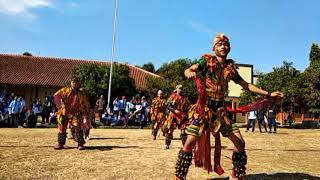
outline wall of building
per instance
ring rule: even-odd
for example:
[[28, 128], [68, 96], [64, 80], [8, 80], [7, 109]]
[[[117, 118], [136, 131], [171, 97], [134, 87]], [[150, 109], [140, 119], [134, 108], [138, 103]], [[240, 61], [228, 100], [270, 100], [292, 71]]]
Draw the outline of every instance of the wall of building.
[[[243, 91], [242, 87], [240, 85], [236, 84], [232, 81], [230, 81], [229, 84], [229, 91], [228, 96], [229, 96], [228, 100], [233, 102], [232, 108], [235, 109], [239, 107], [239, 99], [240, 95]], [[253, 83], [253, 66], [251, 65], [239, 65], [239, 67], [238, 71], [240, 75], [243, 79], [249, 83]], [[245, 121], [245, 115], [241, 113], [236, 113], [235, 117], [237, 123], [244, 123]]]
[[[253, 77], [253, 66], [249, 66], [249, 65], [247, 66], [239, 66], [239, 67], [238, 71], [240, 75], [243, 79], [249, 83], [252, 83]], [[236, 84], [232, 81], [230, 81], [229, 84], [229, 92], [228, 96], [231, 97], [240, 97], [240, 95], [242, 92], [242, 88], [241, 86]]]

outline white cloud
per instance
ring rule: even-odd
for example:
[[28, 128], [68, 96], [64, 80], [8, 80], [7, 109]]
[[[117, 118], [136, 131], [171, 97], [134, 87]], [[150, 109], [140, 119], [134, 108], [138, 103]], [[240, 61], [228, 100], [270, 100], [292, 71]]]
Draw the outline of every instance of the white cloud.
[[70, 7], [75, 8], [79, 7], [80, 5], [80, 4], [75, 2], [71, 2], [69, 5]]
[[38, 8], [51, 7], [53, 6], [53, 0], [0, 0], [0, 13], [7, 14], [5, 15], [19, 16], [33, 19], [37, 17], [37, 15], [31, 12], [33, 11], [30, 10]]
[[210, 35], [212, 35], [212, 33], [218, 33], [212, 29], [204, 24], [201, 23], [196, 21], [190, 20], [187, 21], [187, 22], [191, 27], [193, 29], [196, 31], [209, 34]]

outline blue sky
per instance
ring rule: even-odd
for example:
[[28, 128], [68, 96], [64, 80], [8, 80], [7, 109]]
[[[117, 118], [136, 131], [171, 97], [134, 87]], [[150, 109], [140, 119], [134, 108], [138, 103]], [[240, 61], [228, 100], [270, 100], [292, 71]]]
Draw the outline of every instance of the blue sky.
[[[270, 72], [273, 67], [281, 66], [284, 60], [292, 62], [297, 69], [304, 70], [309, 64], [308, 56], [312, 42], [320, 43], [320, 1], [316, 0], [303, 1], [299, 0], [225, 0], [221, 1], [210, 0], [118, 0], [118, 29], [116, 43], [116, 61], [127, 62], [134, 65], [141, 65], [151, 61], [158, 69], [163, 63], [182, 58], [198, 59], [202, 54], [211, 52], [211, 42], [217, 32], [222, 32], [228, 35], [231, 41], [231, 52], [228, 57], [235, 59], [238, 63], [247, 64], [252, 64], [256, 70], [263, 72]], [[111, 54], [114, 8], [114, 0], [0, 0], [1, 41], [0, 46], [0, 53], [12, 53], [19, 54], [28, 51], [35, 55], [57, 57], [104, 60], [111, 60]]]

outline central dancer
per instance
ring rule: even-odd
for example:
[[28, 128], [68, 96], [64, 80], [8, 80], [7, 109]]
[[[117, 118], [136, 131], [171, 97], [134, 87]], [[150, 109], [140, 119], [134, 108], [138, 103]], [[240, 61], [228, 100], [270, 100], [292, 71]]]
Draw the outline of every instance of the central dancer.
[[[226, 58], [230, 50], [230, 45], [229, 38], [223, 34], [218, 34], [213, 41], [212, 49], [215, 55], [209, 54], [203, 55], [197, 62], [189, 68], [184, 71], [187, 78], [196, 78], [196, 82], [199, 95], [197, 103], [191, 107], [188, 113], [190, 124], [187, 130], [187, 140], [183, 147], [179, 152], [176, 164], [176, 170], [175, 179], [186, 179], [187, 173], [192, 160], [193, 154], [192, 150], [195, 148], [194, 152], [195, 156], [195, 165], [207, 169], [209, 173], [213, 170], [220, 175], [225, 172], [220, 165], [221, 146], [220, 133], [231, 140], [234, 145], [234, 149], [232, 157], [232, 163], [233, 167], [230, 176], [231, 179], [244, 179], [247, 161], [247, 156], [245, 150], [245, 142], [241, 135], [239, 129], [236, 125], [231, 123], [231, 120], [227, 117], [224, 100], [228, 94], [228, 82], [232, 80], [244, 89], [257, 94], [274, 97], [281, 97], [284, 95], [278, 91], [270, 93], [244, 81], [237, 71], [238, 67], [233, 60]], [[216, 141], [216, 148], [214, 162], [214, 167], [212, 170], [210, 154], [210, 133], [214, 134]]]

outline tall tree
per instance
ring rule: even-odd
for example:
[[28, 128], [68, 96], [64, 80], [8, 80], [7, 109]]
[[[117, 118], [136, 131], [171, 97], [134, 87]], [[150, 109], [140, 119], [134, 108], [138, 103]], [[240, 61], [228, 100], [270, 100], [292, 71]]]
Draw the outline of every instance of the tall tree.
[[310, 109], [309, 111], [313, 113], [318, 117], [320, 112], [320, 50], [319, 45], [314, 43], [315, 44], [312, 44], [310, 53], [309, 57], [310, 63], [308, 67], [306, 69], [303, 74], [304, 78], [304, 85], [306, 88], [305, 95], [306, 93], [307, 103]]

